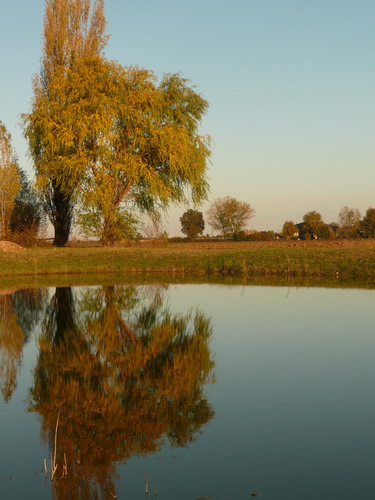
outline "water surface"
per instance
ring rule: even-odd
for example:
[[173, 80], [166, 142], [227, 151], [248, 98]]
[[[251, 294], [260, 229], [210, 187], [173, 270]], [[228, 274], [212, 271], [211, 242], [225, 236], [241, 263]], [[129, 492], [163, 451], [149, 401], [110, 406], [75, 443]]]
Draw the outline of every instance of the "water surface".
[[[77, 499], [97, 498], [191, 500], [203, 497], [232, 500], [249, 498], [252, 493], [269, 500], [331, 499], [366, 500], [375, 497], [374, 461], [375, 455], [374, 419], [375, 343], [374, 318], [375, 290], [203, 285], [125, 285], [121, 286], [71, 287], [22, 290], [0, 296], [0, 383], [2, 394], [0, 405], [0, 498]], [[50, 475], [55, 463], [57, 469], [52, 481]]]

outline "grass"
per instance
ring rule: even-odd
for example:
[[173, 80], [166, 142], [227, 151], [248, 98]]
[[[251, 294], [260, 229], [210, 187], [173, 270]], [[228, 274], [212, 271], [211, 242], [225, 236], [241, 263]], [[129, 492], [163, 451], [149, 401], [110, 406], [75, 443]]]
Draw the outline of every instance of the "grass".
[[148, 276], [163, 275], [185, 277], [198, 277], [204, 280], [210, 277], [275, 278], [310, 278], [342, 280], [358, 280], [375, 284], [375, 244], [373, 240], [359, 240], [354, 244], [350, 242], [280, 242], [249, 244], [224, 243], [169, 244], [165, 246], [150, 246], [144, 245], [106, 248], [94, 247], [79, 247], [55, 248], [51, 247], [28, 249], [24, 252], [4, 252], [0, 254], [0, 277], [3, 282], [16, 277], [39, 277], [83, 276], [90, 281], [96, 275], [110, 275], [117, 278], [124, 278], [136, 275]]

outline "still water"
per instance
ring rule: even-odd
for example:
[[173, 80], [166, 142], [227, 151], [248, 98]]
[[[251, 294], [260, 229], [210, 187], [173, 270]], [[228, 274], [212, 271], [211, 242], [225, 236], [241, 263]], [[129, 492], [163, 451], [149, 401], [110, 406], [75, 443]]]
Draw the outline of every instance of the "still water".
[[126, 499], [193, 500], [198, 499], [237, 500], [255, 497], [274, 500], [369, 500], [375, 498], [375, 363], [375, 290], [202, 285], [126, 285], [114, 286], [48, 288], [2, 292], [0, 299], [0, 499]]

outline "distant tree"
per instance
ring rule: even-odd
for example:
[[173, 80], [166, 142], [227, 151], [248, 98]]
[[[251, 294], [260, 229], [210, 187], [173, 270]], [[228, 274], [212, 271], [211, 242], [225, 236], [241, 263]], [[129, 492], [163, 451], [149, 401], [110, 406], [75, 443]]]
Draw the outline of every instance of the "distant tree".
[[358, 209], [345, 206], [340, 210], [338, 218], [340, 229], [342, 236], [347, 237], [355, 237], [359, 235], [361, 215]]
[[11, 218], [11, 215], [15, 205], [15, 200], [20, 188], [20, 180], [19, 169], [16, 157], [11, 145], [11, 136], [4, 125], [0, 120], [0, 237], [4, 239], [8, 235]]
[[202, 212], [190, 209], [189, 209], [180, 217], [181, 227], [181, 231], [190, 238], [194, 240], [199, 234], [202, 234], [205, 227], [205, 224]]
[[291, 239], [297, 237], [299, 233], [298, 228], [294, 223], [294, 222], [289, 220], [284, 222], [281, 234], [281, 236], [285, 238], [286, 239]]
[[162, 224], [160, 217], [156, 215], [155, 217], [151, 216], [148, 222], [143, 226], [141, 234], [141, 238], [153, 240], [160, 240], [165, 232], [165, 229]]
[[325, 239], [323, 240], [329, 239], [333, 239], [335, 238], [335, 234], [334, 232], [328, 224], [323, 223], [323, 224], [319, 226], [317, 230], [316, 235], [318, 238], [319, 239]]
[[229, 196], [215, 199], [211, 204], [207, 212], [207, 218], [209, 223], [213, 229], [221, 232], [227, 238], [230, 234], [235, 240], [238, 233], [245, 228], [248, 220], [255, 216], [255, 209], [249, 204], [238, 200]]
[[361, 233], [367, 238], [375, 238], [375, 208], [370, 207], [366, 212], [366, 213], [360, 224], [361, 229]]
[[305, 239], [307, 234], [309, 239], [310, 238], [314, 238], [318, 237], [318, 232], [320, 228], [324, 225], [324, 223], [321, 216], [322, 215], [315, 211], [311, 211], [307, 213], [303, 216]]
[[14, 207], [11, 215], [10, 226], [10, 230], [12, 234], [12, 239], [16, 236], [19, 238], [31, 241], [36, 238], [42, 225], [45, 223], [45, 215], [42, 203], [39, 199], [36, 192], [31, 183], [28, 179], [26, 173], [21, 169], [19, 169], [20, 182], [21, 188], [19, 191], [15, 200]]

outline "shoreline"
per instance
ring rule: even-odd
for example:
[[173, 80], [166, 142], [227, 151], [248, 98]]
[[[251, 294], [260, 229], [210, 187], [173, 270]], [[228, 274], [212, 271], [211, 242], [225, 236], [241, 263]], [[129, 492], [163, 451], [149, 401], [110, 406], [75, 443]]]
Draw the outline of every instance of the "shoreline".
[[194, 243], [148, 245], [140, 244], [112, 247], [72, 246], [64, 248], [46, 247], [33, 248], [18, 252], [13, 251], [0, 253], [0, 281], [22, 276], [26, 279], [64, 276], [72, 278], [85, 276], [108, 275], [125, 279], [130, 276], [147, 276], [192, 277], [204, 280], [216, 277], [228, 277], [250, 279], [276, 278], [287, 279], [301, 279], [358, 280], [375, 283], [375, 247], [374, 240], [356, 240], [337, 244], [337, 240], [326, 242], [252, 242], [248, 242]]

